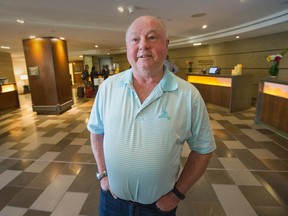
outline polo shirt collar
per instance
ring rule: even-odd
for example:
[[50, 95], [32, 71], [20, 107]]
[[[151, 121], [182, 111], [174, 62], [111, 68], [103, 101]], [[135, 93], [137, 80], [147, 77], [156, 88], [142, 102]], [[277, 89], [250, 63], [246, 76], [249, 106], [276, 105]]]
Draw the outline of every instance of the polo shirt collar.
[[[178, 83], [176, 78], [165, 66], [164, 68], [164, 74], [159, 84], [163, 92], [168, 91], [175, 91], [178, 87]], [[120, 82], [129, 86], [133, 84], [132, 73], [132, 68], [129, 69], [123, 72], [124, 73], [122, 77], [120, 78]]]

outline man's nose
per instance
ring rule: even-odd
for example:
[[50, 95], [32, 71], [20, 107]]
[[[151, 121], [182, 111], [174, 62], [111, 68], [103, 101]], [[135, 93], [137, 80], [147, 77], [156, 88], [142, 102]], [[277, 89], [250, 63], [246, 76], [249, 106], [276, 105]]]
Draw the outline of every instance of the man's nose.
[[139, 44], [139, 48], [140, 50], [144, 50], [149, 48], [149, 41], [145, 38], [144, 38], [140, 40]]

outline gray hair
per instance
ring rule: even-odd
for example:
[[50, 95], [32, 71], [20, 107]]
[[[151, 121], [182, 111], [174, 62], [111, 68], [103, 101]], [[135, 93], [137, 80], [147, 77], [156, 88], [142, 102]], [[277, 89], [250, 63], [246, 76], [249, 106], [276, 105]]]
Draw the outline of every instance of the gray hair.
[[166, 26], [162, 19], [154, 16], [146, 15], [145, 16], [141, 16], [137, 18], [131, 23], [127, 29], [125, 37], [125, 42], [127, 39], [127, 35], [132, 25], [137, 21], [144, 18], [148, 18], [151, 19], [156, 20], [162, 25], [164, 32], [165, 37], [168, 39], [167, 27]]

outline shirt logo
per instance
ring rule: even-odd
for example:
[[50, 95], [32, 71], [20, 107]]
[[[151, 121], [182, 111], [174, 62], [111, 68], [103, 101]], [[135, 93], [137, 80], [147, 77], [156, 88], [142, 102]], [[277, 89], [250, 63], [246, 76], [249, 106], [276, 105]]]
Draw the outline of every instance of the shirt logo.
[[157, 117], [160, 118], [165, 118], [169, 120], [170, 120], [170, 117], [167, 111], [166, 110], [162, 110], [162, 113]]

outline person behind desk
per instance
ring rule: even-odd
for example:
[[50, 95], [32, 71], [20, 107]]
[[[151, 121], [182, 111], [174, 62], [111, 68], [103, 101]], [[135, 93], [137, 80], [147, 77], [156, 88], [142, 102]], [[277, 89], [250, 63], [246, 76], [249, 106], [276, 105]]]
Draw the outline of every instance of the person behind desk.
[[170, 61], [169, 56], [170, 55], [167, 55], [165, 61], [164, 60], [164, 64], [169, 70], [169, 71], [173, 72], [175, 75], [177, 73], [179, 69], [178, 68], [175, 64]]

